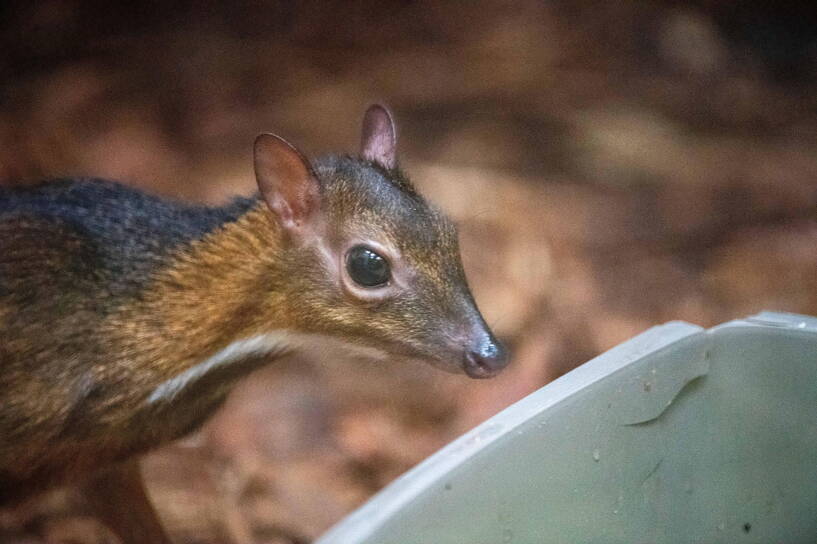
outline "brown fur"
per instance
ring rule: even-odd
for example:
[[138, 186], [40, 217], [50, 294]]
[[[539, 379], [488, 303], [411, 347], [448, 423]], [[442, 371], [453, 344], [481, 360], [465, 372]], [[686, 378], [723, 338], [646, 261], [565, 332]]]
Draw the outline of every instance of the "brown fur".
[[[464, 278], [454, 225], [421, 198], [394, 165], [394, 130], [387, 112], [374, 106], [367, 115], [370, 135], [364, 134], [364, 151], [385, 164], [348, 157], [331, 157], [313, 166], [280, 137], [263, 136], [256, 142], [256, 167], [262, 196], [238, 215], [223, 211], [225, 220], [198, 238], [159, 241], [166, 227], [133, 226], [86, 209], [73, 221], [64, 218], [65, 203], [78, 194], [125, 195], [125, 190], [94, 184], [46, 186], [38, 200], [21, 198], [0, 223], [0, 503], [16, 501], [46, 487], [122, 462], [194, 429], [218, 407], [235, 381], [271, 359], [254, 353], [218, 367], [199, 366], [235, 342], [284, 330], [310, 341], [327, 338], [396, 358], [426, 360], [450, 370], [473, 371], [474, 356], [501, 368], [505, 358], [475, 306]], [[374, 289], [354, 284], [344, 266], [347, 249], [363, 242], [388, 256], [392, 275], [388, 285]], [[134, 213], [154, 207], [177, 217], [190, 212], [129, 193]], [[194, 369], [206, 369], [173, 395], [153, 397], [166, 384]], [[127, 472], [118, 472], [124, 487], [135, 487], [132, 462]], [[145, 497], [137, 494], [146, 520], [153, 518]], [[134, 246], [121, 250], [105, 246], [113, 239]], [[97, 477], [93, 489], [111, 488]], [[122, 519], [118, 512], [105, 512], [112, 519]], [[282, 344], [277, 356], [294, 346]], [[204, 218], [190, 229], [202, 229]], [[150, 212], [139, 221], [151, 222]]]

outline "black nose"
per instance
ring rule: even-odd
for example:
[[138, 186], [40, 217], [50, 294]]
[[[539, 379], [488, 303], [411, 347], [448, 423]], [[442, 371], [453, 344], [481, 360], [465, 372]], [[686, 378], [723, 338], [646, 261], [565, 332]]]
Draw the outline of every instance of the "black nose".
[[463, 367], [467, 375], [472, 378], [489, 378], [494, 376], [500, 372], [508, 363], [509, 359], [507, 351], [497, 340], [490, 336], [487, 336], [474, 348], [467, 350], [465, 354], [465, 358]]

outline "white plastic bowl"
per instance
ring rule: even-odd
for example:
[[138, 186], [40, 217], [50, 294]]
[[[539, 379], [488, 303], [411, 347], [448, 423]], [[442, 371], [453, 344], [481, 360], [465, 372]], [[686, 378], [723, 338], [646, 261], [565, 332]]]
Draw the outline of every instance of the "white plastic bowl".
[[462, 436], [395, 481], [319, 539], [317, 544], [668, 543], [817, 543], [817, 318], [768, 312], [706, 330], [680, 321], [655, 327], [566, 374]]

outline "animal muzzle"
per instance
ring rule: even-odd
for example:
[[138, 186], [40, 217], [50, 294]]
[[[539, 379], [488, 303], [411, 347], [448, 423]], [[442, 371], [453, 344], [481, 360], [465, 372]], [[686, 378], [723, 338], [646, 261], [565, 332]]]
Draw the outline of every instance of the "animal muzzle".
[[466, 349], [463, 356], [462, 367], [464, 371], [469, 377], [477, 379], [489, 378], [498, 374], [502, 369], [506, 367], [509, 361], [508, 353], [502, 344], [498, 341], [488, 331], [478, 335], [476, 341]]

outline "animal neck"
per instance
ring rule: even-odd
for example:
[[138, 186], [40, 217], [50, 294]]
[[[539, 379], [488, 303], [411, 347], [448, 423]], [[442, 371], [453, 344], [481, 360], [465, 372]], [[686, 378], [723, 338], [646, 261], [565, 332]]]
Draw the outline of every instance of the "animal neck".
[[228, 223], [176, 252], [168, 259], [168, 265], [157, 272], [138, 303], [125, 309], [112, 323], [119, 341], [127, 347], [125, 351], [142, 360], [136, 366], [151, 369], [151, 384], [157, 386], [184, 375], [196, 377], [195, 366], [219, 368], [241, 359], [242, 355], [258, 357], [286, 351], [290, 348], [283, 333], [293, 327], [286, 308], [285, 278], [281, 266], [282, 243], [279, 229], [264, 202], [260, 201], [236, 221]]

